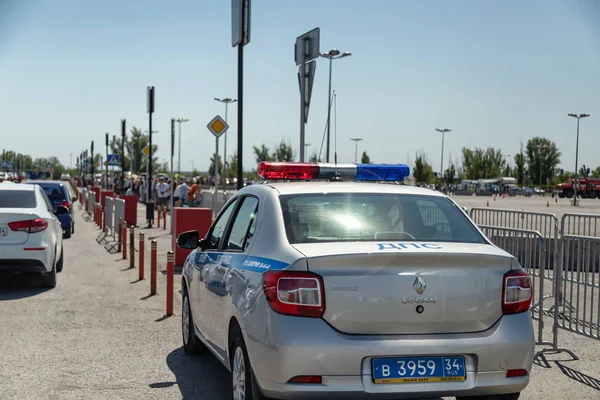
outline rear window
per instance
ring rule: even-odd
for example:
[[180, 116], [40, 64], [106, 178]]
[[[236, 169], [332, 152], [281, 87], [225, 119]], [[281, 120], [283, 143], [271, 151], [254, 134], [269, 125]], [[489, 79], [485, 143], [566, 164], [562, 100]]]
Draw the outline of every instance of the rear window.
[[293, 244], [325, 242], [354, 241], [378, 241], [383, 240], [453, 242], [472, 243], [485, 243], [484, 239], [466, 217], [463, 212], [448, 199], [443, 197], [412, 195], [356, 193], [333, 193], [325, 194], [284, 195], [280, 197], [288, 241]]
[[35, 192], [33, 191], [0, 190], [0, 208], [35, 208], [36, 206]]
[[45, 192], [48, 197], [51, 201], [62, 201], [69, 198], [65, 192], [65, 188], [64, 187], [60, 185], [56, 185], [40, 184], [41, 187]]

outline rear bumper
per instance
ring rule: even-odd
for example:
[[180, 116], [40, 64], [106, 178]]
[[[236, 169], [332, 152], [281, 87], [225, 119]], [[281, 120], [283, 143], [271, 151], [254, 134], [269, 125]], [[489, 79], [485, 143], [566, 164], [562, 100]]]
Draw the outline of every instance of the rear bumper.
[[[51, 272], [53, 265], [53, 250], [46, 247], [27, 244], [21, 244], [19, 245], [6, 245], [0, 246], [0, 272]], [[25, 248], [43, 248], [43, 250], [25, 250]]]
[[66, 231], [70, 230], [71, 228], [73, 219], [72, 214], [68, 213], [70, 214], [63, 214], [58, 216], [59, 221], [61, 222], [62, 229]]
[[[324, 320], [288, 317], [272, 313], [268, 319], [267, 335], [260, 337], [250, 337], [246, 331], [246, 341], [252, 366], [259, 385], [266, 396], [284, 399], [338, 398], [343, 399], [363, 398], [370, 399], [386, 399], [486, 395], [521, 392], [527, 385], [530, 377], [506, 378], [506, 369], [524, 369], [530, 373], [535, 350], [533, 330], [530, 314], [526, 313], [502, 317], [494, 326], [484, 332], [465, 334], [431, 335], [396, 335], [392, 336], [348, 335], [336, 332]], [[392, 384], [375, 384], [372, 379], [371, 360], [375, 357], [465, 355], [467, 381], [451, 382]], [[323, 377], [323, 384], [287, 384], [290, 378], [301, 375], [319, 375]]]

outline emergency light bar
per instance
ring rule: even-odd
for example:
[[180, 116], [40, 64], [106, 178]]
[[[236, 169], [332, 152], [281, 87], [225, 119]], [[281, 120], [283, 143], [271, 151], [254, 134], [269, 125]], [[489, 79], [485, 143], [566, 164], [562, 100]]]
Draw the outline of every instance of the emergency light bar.
[[277, 162], [266, 162], [262, 161], [258, 166], [257, 174], [267, 180], [328, 180], [336, 177], [359, 181], [402, 181], [411, 174], [408, 166], [403, 164], [344, 164], [322, 163]]

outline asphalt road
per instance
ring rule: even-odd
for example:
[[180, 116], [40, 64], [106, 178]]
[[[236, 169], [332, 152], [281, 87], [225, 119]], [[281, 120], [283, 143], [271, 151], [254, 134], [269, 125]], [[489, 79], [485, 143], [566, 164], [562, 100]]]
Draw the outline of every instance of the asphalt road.
[[[137, 269], [130, 270], [119, 254], [110, 254], [95, 241], [99, 231], [90, 223], [84, 223], [77, 209], [76, 234], [65, 242], [65, 265], [58, 277], [58, 287], [52, 290], [40, 289], [38, 280], [0, 278], [0, 399], [16, 400], [27, 399], [59, 400], [68, 399], [159, 399], [163, 400], [188, 399], [230, 400], [229, 374], [212, 355], [196, 357], [185, 356], [181, 347], [180, 320], [178, 316], [164, 318], [164, 293], [159, 283], [159, 296], [149, 297], [149, 280], [137, 282]], [[597, 341], [561, 331], [559, 343], [575, 351], [581, 360], [573, 361], [565, 354], [552, 355], [537, 361], [532, 373], [532, 382], [520, 398], [526, 400], [551, 399], [560, 400], [573, 397], [580, 399], [600, 399], [600, 346]], [[176, 311], [178, 315], [179, 301], [176, 295]]]

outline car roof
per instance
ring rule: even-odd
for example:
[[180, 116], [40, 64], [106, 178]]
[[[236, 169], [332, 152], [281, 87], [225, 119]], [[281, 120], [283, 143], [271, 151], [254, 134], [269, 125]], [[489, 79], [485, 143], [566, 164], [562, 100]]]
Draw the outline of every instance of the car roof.
[[277, 190], [281, 195], [294, 194], [327, 193], [376, 193], [403, 194], [424, 195], [428, 196], [445, 197], [443, 193], [426, 188], [422, 188], [413, 186], [401, 185], [393, 183], [359, 182], [352, 181], [342, 182], [316, 181], [303, 181], [297, 182], [271, 182], [263, 184]]
[[0, 190], [4, 190], [27, 191], [31, 191], [35, 190], [35, 186], [33, 185], [28, 185], [16, 184], [12, 183], [14, 184], [6, 184], [0, 185]]
[[29, 180], [22, 183], [33, 184], [39, 184], [39, 185], [43, 184], [47, 184], [64, 185], [64, 182], [62, 181], [58, 181], [40, 180]]

